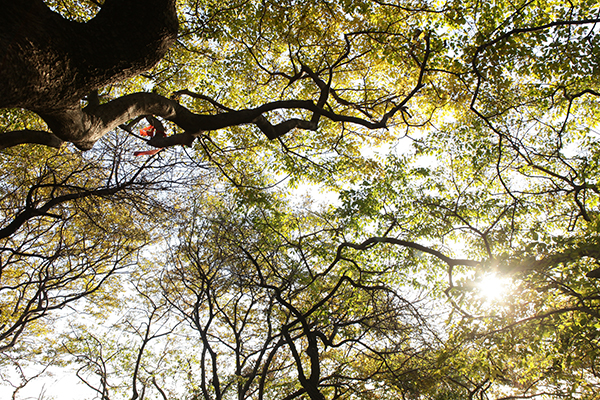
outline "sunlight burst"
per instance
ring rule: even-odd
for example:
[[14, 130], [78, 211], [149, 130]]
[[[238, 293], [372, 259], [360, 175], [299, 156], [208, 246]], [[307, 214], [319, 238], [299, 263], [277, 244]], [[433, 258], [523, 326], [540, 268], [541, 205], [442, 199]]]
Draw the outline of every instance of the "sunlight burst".
[[486, 300], [491, 301], [495, 301], [500, 299], [506, 295], [509, 286], [511, 281], [510, 278], [504, 277], [500, 277], [493, 273], [491, 273], [483, 276], [477, 286], [482, 296], [486, 298]]

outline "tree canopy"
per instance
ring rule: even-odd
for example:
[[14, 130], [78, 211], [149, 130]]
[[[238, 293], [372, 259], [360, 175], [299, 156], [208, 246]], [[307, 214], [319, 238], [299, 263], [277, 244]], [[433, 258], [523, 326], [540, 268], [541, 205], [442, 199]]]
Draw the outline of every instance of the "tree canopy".
[[0, 0], [0, 287], [0, 383], [15, 399], [28, 397], [27, 390], [52, 374], [75, 376], [81, 383], [76, 399], [519, 399], [598, 398], [600, 379], [600, 7], [595, 0], [555, 1], [297, 0]]

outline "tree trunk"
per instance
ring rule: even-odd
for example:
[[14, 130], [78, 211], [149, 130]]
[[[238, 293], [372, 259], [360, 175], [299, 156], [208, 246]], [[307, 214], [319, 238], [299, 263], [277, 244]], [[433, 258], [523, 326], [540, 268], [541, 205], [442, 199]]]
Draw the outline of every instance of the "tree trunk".
[[81, 130], [87, 121], [80, 108], [80, 100], [91, 91], [136, 75], [154, 66], [164, 55], [176, 37], [178, 24], [175, 8], [175, 0], [106, 0], [98, 14], [86, 24], [66, 20], [52, 11], [40, 0], [0, 0], [0, 108], [17, 107], [29, 109], [37, 113], [46, 120], [55, 135], [64, 140], [76, 142], [77, 138], [63, 132], [76, 130], [81, 138], [86, 134]]

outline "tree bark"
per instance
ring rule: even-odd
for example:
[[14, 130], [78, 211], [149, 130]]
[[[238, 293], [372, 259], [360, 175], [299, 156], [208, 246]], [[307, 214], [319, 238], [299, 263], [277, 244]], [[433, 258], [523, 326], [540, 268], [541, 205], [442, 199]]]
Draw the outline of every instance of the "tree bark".
[[176, 37], [178, 22], [176, 17], [174, 0], [107, 0], [97, 15], [87, 23], [68, 21], [52, 11], [40, 0], [0, 0], [0, 46], [2, 53], [0, 60], [0, 107], [21, 107], [45, 114], [54, 113], [62, 108], [75, 106], [87, 94], [93, 90], [138, 74], [154, 66], [164, 55]]
[[0, 108], [24, 108], [35, 112], [45, 120], [54, 135], [64, 141], [72, 142], [82, 149], [90, 148], [94, 141], [94, 119], [81, 110], [80, 102], [86, 95], [94, 90], [136, 75], [152, 67], [162, 58], [176, 38], [178, 23], [175, 7], [175, 0], [106, 0], [98, 14], [86, 23], [69, 21], [52, 11], [40, 0], [0, 0]]

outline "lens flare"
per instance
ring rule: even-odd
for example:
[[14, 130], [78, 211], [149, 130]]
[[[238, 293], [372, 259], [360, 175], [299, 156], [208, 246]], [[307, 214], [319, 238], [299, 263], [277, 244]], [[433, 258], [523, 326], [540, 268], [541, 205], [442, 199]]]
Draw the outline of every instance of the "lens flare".
[[511, 282], [510, 278], [500, 277], [493, 273], [491, 274], [487, 274], [482, 277], [477, 286], [481, 294], [486, 300], [491, 301], [495, 301], [499, 300], [506, 295]]

